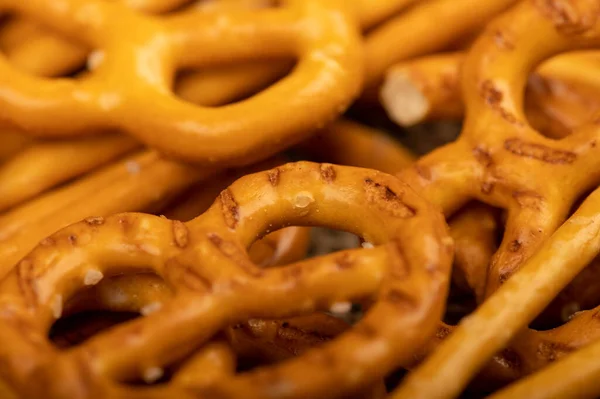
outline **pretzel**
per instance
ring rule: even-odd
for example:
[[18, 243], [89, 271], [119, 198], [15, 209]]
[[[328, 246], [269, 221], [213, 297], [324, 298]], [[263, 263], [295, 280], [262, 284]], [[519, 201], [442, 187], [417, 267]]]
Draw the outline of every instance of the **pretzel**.
[[[598, 169], [597, 128], [593, 125], [583, 127], [561, 141], [554, 141], [542, 136], [526, 124], [519, 92], [524, 88], [528, 69], [557, 53], [600, 45], [600, 27], [596, 20], [600, 7], [596, 1], [564, 1], [549, 3], [536, 0], [524, 2], [489, 25], [470, 53], [464, 65], [463, 91], [467, 107], [467, 116], [459, 140], [424, 157], [412, 168], [398, 175], [422, 195], [450, 215], [471, 199], [507, 209], [508, 217], [503, 240], [490, 265], [484, 294], [487, 298], [498, 289], [503, 290], [492, 297], [504, 299], [506, 290], [500, 286], [532, 256], [545, 257], [546, 252], [538, 252], [545, 241], [560, 225], [577, 199], [598, 184]], [[473, 315], [469, 316], [421, 366], [408, 376], [396, 397], [452, 397], [458, 394], [476, 370], [506, 344], [525, 323], [518, 325], [511, 319], [512, 329], [505, 326], [506, 318], [520, 314], [524, 301], [520, 305], [491, 308], [489, 297]], [[549, 347], [541, 358], [533, 359], [532, 364], [550, 362], [556, 355], [556, 348]], [[496, 359], [496, 365], [518, 373], [509, 357]], [[489, 310], [507, 309], [494, 317]], [[576, 319], [563, 327], [563, 332], [572, 328]], [[543, 333], [528, 332], [539, 339], [545, 337]], [[540, 294], [529, 286], [532, 295]], [[523, 362], [531, 357], [518, 357]], [[512, 278], [521, 277], [521, 271]], [[482, 328], [483, 318], [487, 324]]]
[[306, 153], [317, 160], [339, 164], [373, 169], [389, 173], [395, 173], [408, 166], [415, 160], [415, 156], [398, 142], [382, 131], [342, 118], [332, 123], [312, 137], [298, 146], [298, 150]]
[[[378, 97], [378, 90], [383, 80], [386, 70], [398, 62], [404, 60], [443, 50], [459, 39], [476, 31], [486, 22], [502, 11], [517, 3], [517, 0], [490, 0], [474, 2], [470, 0], [430, 0], [416, 6], [404, 13], [374, 29], [366, 38], [366, 67], [365, 90], [362, 96], [364, 102], [374, 102]], [[402, 46], [394, 45], [401, 36], [402, 40]], [[432, 23], [432, 21], [444, 21], [448, 23]]]
[[186, 165], [162, 159], [158, 154], [148, 151], [125, 158], [98, 171], [89, 176], [53, 191], [20, 206], [0, 216], [0, 276], [4, 276], [17, 262], [23, 256], [34, 247], [39, 240], [59, 229], [93, 214], [103, 215], [132, 210], [143, 210], [149, 212], [162, 209], [171, 198], [180, 193], [194, 183], [215, 174], [215, 170], [194, 168]]
[[19, 204], [63, 182], [85, 173], [125, 154], [136, 148], [138, 144], [126, 137], [113, 135], [99, 138], [92, 138], [55, 142], [40, 142], [21, 151], [0, 166], [0, 212]]
[[[83, 81], [65, 81], [55, 82], [22, 74], [3, 60], [0, 68], [6, 93], [19, 93], [19, 102], [14, 95], [0, 96], [4, 117], [29, 133], [41, 136], [73, 136], [104, 127], [119, 127], [146, 144], [172, 156], [201, 163], [237, 165], [246, 164], [274, 153], [307, 136], [314, 127], [332, 119], [348, 105], [360, 88], [361, 54], [358, 34], [341, 1], [333, 0], [286, 1], [284, 7], [279, 9], [214, 15], [194, 12], [159, 18], [148, 18], [119, 4], [93, 0], [82, 3], [72, 0], [61, 0], [60, 5], [40, 0], [26, 3], [14, 0], [2, 0], [0, 6], [37, 20], [71, 37], [76, 36], [86, 43], [103, 47], [106, 61]], [[284, 80], [252, 99], [225, 108], [209, 109], [188, 105], [168, 92], [168, 76], [177, 68], [199, 67], [225, 58], [231, 60], [263, 56], [294, 56], [294, 50], [302, 52], [299, 66]], [[138, 62], [147, 63], [140, 58], [151, 52], [156, 66], [140, 77], [136, 66]], [[97, 26], [74, 17], [93, 12]], [[271, 117], [284, 112], [294, 116], [282, 124]], [[298, 29], [308, 17], [320, 29]], [[132, 26], [136, 27], [136, 35], [124, 45], [121, 38], [128, 37]], [[70, 116], [68, 125], [63, 124], [61, 116], [68, 110]], [[145, 108], [152, 109], [142, 119], [137, 111]], [[36, 109], [25, 105], [35, 96]], [[220, 27], [225, 17], [228, 22], [228, 30]], [[257, 110], [270, 108], [270, 114], [260, 114]], [[320, 98], [319, 107], [314, 107], [313, 98]], [[237, 121], [223, 126], [221, 120]], [[294, 98], [282, 103], [276, 98]], [[192, 49], [200, 47], [202, 56]], [[117, 26], [107, 21], [123, 22]], [[310, 98], [297, 93], [310, 93]]]
[[[559, 138], [570, 134], [571, 130], [591, 120], [600, 108], [597, 97], [600, 86], [595, 72], [600, 65], [597, 52], [581, 52], [556, 57], [545, 63], [530, 77], [527, 88], [525, 107], [526, 114], [531, 124], [538, 130], [549, 136]], [[459, 81], [460, 66], [465, 58], [463, 53], [449, 53], [425, 57], [412, 61], [397, 64], [388, 71], [380, 94], [383, 105], [391, 118], [402, 126], [409, 126], [426, 120], [437, 119], [458, 119], [464, 116], [464, 105], [460, 94]]]
[[[118, 374], [120, 381], [180, 359], [226, 325], [252, 317], [277, 317], [313, 311], [340, 300], [369, 297], [377, 298], [370, 311], [352, 330], [333, 341], [282, 364], [232, 377], [194, 391], [194, 397], [235, 396], [260, 397], [285, 393], [287, 397], [320, 397], [347, 392], [375, 381], [411, 355], [433, 331], [443, 308], [452, 250], [443, 217], [395, 178], [375, 171], [302, 162], [243, 177], [226, 190], [204, 215], [187, 224], [141, 214], [124, 214], [81, 222], [57, 233], [28, 255], [3, 282], [0, 291], [3, 321], [0, 336], [13, 344], [2, 349], [3, 375], [18, 393], [33, 395], [40, 391], [50, 398], [59, 394], [74, 397], [106, 396], [117, 397], [139, 394], [188, 396], [176, 382], [140, 391], [112, 380]], [[99, 335], [74, 349], [61, 353], [51, 348], [43, 330], [60, 313], [58, 305], [81, 289], [85, 275], [92, 269], [109, 276], [124, 267], [130, 270], [154, 270], [174, 289], [175, 297], [155, 312]], [[259, 269], [249, 261], [243, 249], [270, 226], [297, 224], [318, 224], [353, 231], [379, 246], [371, 249], [350, 250], [275, 269]], [[73, 246], [68, 237], [90, 234], [90, 240]], [[36, 370], [36, 384], [26, 383], [32, 370]], [[27, 287], [25, 297], [18, 287], [25, 277]], [[51, 259], [59, 268], [42, 266]], [[13, 328], [26, 325], [27, 335]], [[217, 269], [207, 266], [212, 262], [220, 262]], [[79, 252], [78, 261], [68, 253]], [[160, 321], [160, 333], [152, 326]]]
[[0, 131], [0, 141], [2, 142], [2, 146], [0, 146], [0, 163], [4, 161], [8, 158], [17, 153], [28, 145], [28, 138], [22, 135], [12, 131], [5, 131]]
[[[180, 200], [165, 209], [161, 214], [170, 219], [186, 222], [191, 220], [206, 211], [222, 190], [245, 174], [254, 172], [283, 163], [282, 159], [276, 158], [241, 170], [225, 171], [208, 180], [196, 185], [182, 195]], [[278, 265], [282, 265], [299, 260], [305, 257], [308, 250], [310, 238], [310, 229], [292, 226], [268, 234], [261, 239], [253, 243], [249, 250], [250, 259], [256, 264], [264, 267]]]
[[[348, 324], [337, 318], [320, 313], [310, 314], [312, 315], [280, 320], [252, 320], [226, 328], [222, 338], [214, 340], [203, 349], [202, 358], [196, 359], [193, 369], [186, 367], [186, 373], [178, 373], [177, 381], [194, 386], [200, 386], [235, 373], [236, 363], [238, 367], [255, 367], [266, 365], [300, 355], [313, 348], [333, 339], [348, 329]], [[95, 314], [93, 318], [76, 318], [74, 323], [53, 332], [51, 339], [61, 350], [81, 343], [101, 331], [127, 320], [127, 315], [101, 313]], [[380, 382], [363, 394], [353, 394], [352, 398], [362, 397], [372, 399], [385, 397], [385, 387]]]

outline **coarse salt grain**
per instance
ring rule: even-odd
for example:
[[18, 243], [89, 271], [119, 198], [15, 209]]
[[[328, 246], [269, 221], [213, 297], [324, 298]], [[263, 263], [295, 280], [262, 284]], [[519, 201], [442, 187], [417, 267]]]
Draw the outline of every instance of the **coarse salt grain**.
[[162, 368], [158, 367], [150, 367], [145, 370], [144, 371], [143, 376], [142, 376], [144, 381], [149, 384], [153, 383], [160, 379], [164, 374], [164, 372]]
[[86, 273], [84, 277], [84, 285], [88, 286], [95, 285], [101, 281], [103, 277], [104, 277], [102, 272], [98, 270], [94, 269], [89, 269]]
[[54, 297], [54, 299], [52, 303], [52, 312], [55, 319], [59, 319], [62, 315], [63, 306], [63, 302], [62, 295], [59, 294]]
[[161, 309], [162, 307], [162, 303], [158, 302], [153, 302], [141, 308], [140, 313], [144, 316], [150, 315], [151, 314]]
[[350, 312], [353, 305], [349, 302], [338, 302], [333, 304], [330, 308], [330, 312], [336, 314], [345, 314]]

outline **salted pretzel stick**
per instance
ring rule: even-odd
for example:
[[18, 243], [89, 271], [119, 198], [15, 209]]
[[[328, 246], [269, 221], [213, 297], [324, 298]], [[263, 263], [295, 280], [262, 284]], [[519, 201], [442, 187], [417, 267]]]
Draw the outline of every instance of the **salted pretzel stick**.
[[[109, 126], [125, 130], [146, 144], [172, 156], [205, 164], [244, 165], [271, 155], [309, 135], [314, 128], [335, 118], [357, 94], [361, 84], [362, 58], [360, 39], [349, 11], [341, 0], [286, 0], [282, 8], [229, 13], [227, 29], [218, 28], [224, 16], [197, 12], [150, 18], [119, 4], [95, 0], [61, 0], [61, 7], [39, 0], [27, 1], [3, 0], [0, 5], [46, 24], [67, 36], [79, 38], [88, 45], [103, 47], [106, 52], [103, 65], [81, 81], [52, 81], [23, 74], [3, 59], [0, 68], [8, 92], [20, 93], [18, 102], [15, 96], [0, 96], [3, 113], [12, 122], [34, 135], [67, 137]], [[246, 101], [222, 108], [197, 107], [176, 98], [170, 91], [169, 77], [178, 69], [196, 68], [224, 61], [291, 56], [300, 56], [299, 64], [290, 75], [264, 92]], [[139, 75], [137, 65], [145, 54], [151, 54], [156, 61], [143, 77]], [[98, 24], [92, 24], [75, 17], [92, 8]], [[294, 22], [309, 19], [320, 29], [304, 29], [305, 24]], [[132, 26], [136, 27], [136, 35], [125, 44], [121, 37], [128, 37]], [[42, 105], [34, 110], [26, 105], [35, 92], [35, 104]], [[285, 114], [294, 116], [281, 123], [274, 117]], [[107, 81], [122, 81], [128, 84], [116, 83], [114, 88], [106, 87]], [[68, 111], [70, 116], [68, 125], [59, 120]], [[313, 98], [320, 98], [320, 106], [314, 107]], [[153, 111], [140, 114], [140, 108]], [[224, 119], [236, 122], [223, 125]], [[119, 25], [107, 23], [119, 19]], [[292, 99], [282, 103], [279, 98]]]
[[324, 129], [308, 140], [299, 145], [299, 149], [315, 157], [320, 161], [325, 161], [337, 164], [362, 167], [378, 170], [388, 173], [395, 173], [411, 164], [415, 159], [415, 155], [388, 135], [376, 129], [342, 118], [330, 124]]
[[[416, 6], [404, 13], [378, 27], [369, 34], [366, 39], [366, 57], [368, 61], [366, 65], [365, 92], [362, 97], [369, 101], [375, 101], [378, 97], [378, 91], [387, 69], [398, 62], [442, 50], [460, 38], [479, 28], [482, 24], [517, 2], [517, 0], [489, 0], [476, 2], [469, 0], [430, 0]], [[402, 38], [402, 45], [396, 45], [398, 38]]]
[[[526, 96], [526, 114], [534, 127], [554, 137], [563, 137], [569, 134], [571, 130], [589, 121], [600, 108], [599, 102], [595, 100], [600, 89], [600, 82], [596, 73], [600, 68], [600, 63], [595, 52], [577, 52], [556, 57], [541, 65], [529, 80]], [[410, 126], [427, 120], [444, 119], [458, 119], [464, 117], [464, 105], [459, 86], [459, 74], [464, 57], [464, 53], [450, 53], [435, 55], [397, 64], [388, 70], [380, 95], [382, 103], [392, 120], [403, 126]]]
[[[1, 369], [2, 376], [22, 395], [52, 397], [139, 397], [139, 388], [119, 383], [189, 357], [190, 352], [228, 325], [250, 318], [285, 317], [329, 308], [332, 302], [370, 297], [375, 301], [364, 318], [345, 334], [298, 357], [270, 367], [244, 373], [195, 391], [193, 397], [259, 397], [284, 395], [289, 398], [338, 396], [375, 382], [401, 362], [409, 358], [434, 330], [441, 313], [447, 288], [452, 249], [442, 215], [396, 178], [376, 171], [307, 162], [291, 164], [242, 178], [226, 190], [206, 213], [186, 224], [144, 214], [124, 214], [78, 223], [52, 236], [20, 262], [0, 286], [0, 339], [11, 344], [0, 348], [6, 366]], [[60, 316], [62, 303], [84, 288], [84, 278], [92, 269], [108, 277], [118, 271], [155, 271], [173, 288], [174, 298], [151, 314], [113, 328], [64, 353], [53, 348], [46, 337], [47, 326]], [[271, 225], [318, 224], [354, 232], [374, 243], [376, 248], [348, 250], [278, 268], [262, 269], [250, 262], [244, 249]], [[143, 397], [190, 396], [173, 382], [143, 389]], [[86, 237], [90, 240], [73, 245], [71, 237]], [[37, 377], [34, 385], [30, 377], [34, 369]]]
[[37, 195], [63, 182], [92, 170], [138, 147], [137, 143], [128, 137], [114, 135], [103, 137], [64, 141], [50, 142], [38, 142], [9, 159], [6, 163], [0, 165], [0, 211], [5, 210]]
[[[509, 211], [503, 240], [490, 265], [486, 287], [486, 297], [498, 290], [543, 244], [560, 225], [577, 199], [599, 184], [597, 141], [600, 137], [597, 126], [592, 125], [580, 128], [570, 136], [560, 141], [545, 138], [526, 124], [522, 95], [529, 71], [544, 60], [558, 53], [600, 45], [600, 26], [594, 17], [600, 12], [600, 4], [595, 1], [547, 3], [540, 0], [522, 3], [489, 25], [469, 54], [464, 67], [464, 76], [473, 77], [462, 81], [467, 107], [467, 115], [460, 139], [421, 158], [414, 167], [399, 174], [426, 198], [439, 206], [449, 215], [473, 198]], [[490, 343], [489, 335], [496, 335], [499, 341], [508, 341], [513, 335], [504, 328], [500, 331], [493, 328], [495, 321], [487, 319], [487, 333], [468, 341], [462, 339], [465, 330], [478, 331], [482, 329], [468, 317], [449, 338], [417, 369], [407, 377], [397, 397], [454, 397], [463, 389], [478, 367], [485, 363], [500, 347]], [[498, 317], [504, 317], [514, 309], [507, 307]], [[566, 8], [570, 18], [563, 19]]]

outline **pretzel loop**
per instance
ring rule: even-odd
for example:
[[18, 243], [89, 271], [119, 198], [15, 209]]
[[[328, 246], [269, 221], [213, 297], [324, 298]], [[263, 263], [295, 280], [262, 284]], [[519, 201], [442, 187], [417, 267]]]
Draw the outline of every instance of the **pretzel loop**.
[[[50, 237], [19, 264], [18, 269], [9, 275], [0, 290], [0, 315], [8, 327], [0, 331], [0, 338], [15, 340], [15, 345], [0, 349], [7, 377], [21, 392], [39, 388], [49, 397], [67, 392], [73, 397], [87, 397], [98, 393], [128, 397], [136, 389], [117, 383], [139, 378], [150, 370], [167, 367], [229, 325], [251, 317], [268, 318], [289, 316], [328, 309], [335, 302], [369, 297], [376, 302], [363, 320], [352, 330], [324, 346], [285, 363], [216, 382], [198, 395], [207, 396], [237, 397], [243, 392], [246, 397], [265, 397], [280, 389], [291, 397], [325, 397], [331, 389], [349, 391], [373, 382], [413, 355], [434, 331], [444, 303], [452, 251], [443, 218], [400, 181], [382, 173], [363, 169], [303, 162], [244, 177], [222, 192], [208, 212], [186, 224], [141, 214], [124, 214], [78, 223]], [[153, 313], [111, 329], [66, 352], [56, 352], [44, 336], [53, 315], [57, 316], [57, 299], [66, 300], [83, 287], [88, 273], [108, 275], [124, 271], [124, 267], [153, 271], [160, 275], [173, 290], [173, 298]], [[267, 231], [292, 224], [325, 226], [352, 231], [379, 246], [373, 248], [344, 251], [274, 269], [261, 269], [250, 261], [245, 248]], [[26, 383], [32, 370], [54, 376], [52, 383], [46, 381], [33, 387]], [[156, 388], [156, 392], [179, 392], [176, 383]], [[55, 381], [57, 373], [66, 379], [64, 385]], [[33, 359], [31, 364], [23, 364], [22, 358]]]
[[[82, 3], [75, 0], [61, 0], [57, 2], [2, 0], [0, 5], [48, 25], [69, 37], [73, 37], [104, 51], [104, 62], [82, 81], [52, 80], [27, 75], [12, 67], [4, 58], [0, 64], [1, 83], [6, 90], [0, 95], [3, 116], [29, 133], [44, 136], [72, 136], [104, 128], [121, 128], [149, 146], [181, 159], [203, 163], [245, 164], [261, 159], [303, 139], [313, 130], [332, 120], [347, 107], [360, 88], [362, 71], [360, 36], [352, 15], [341, 0], [309, 1], [287, 0], [282, 8], [217, 14], [190, 12], [163, 17], [144, 16], [120, 4], [91, 0]], [[266, 91], [239, 103], [219, 108], [198, 107], [177, 99], [171, 92], [171, 81], [177, 68], [209, 65], [218, 61], [278, 55], [299, 55], [299, 63], [292, 73]], [[320, 98], [318, 106], [313, 101]], [[287, 115], [282, 122], [280, 115]]]

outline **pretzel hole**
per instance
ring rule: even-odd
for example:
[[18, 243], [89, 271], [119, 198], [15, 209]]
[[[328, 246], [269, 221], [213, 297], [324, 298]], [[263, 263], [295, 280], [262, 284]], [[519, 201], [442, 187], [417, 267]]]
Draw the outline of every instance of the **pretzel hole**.
[[269, 59], [271, 60], [249, 61], [240, 63], [216, 65], [201, 69], [188, 70], [186, 69], [178, 71], [174, 79], [173, 90], [181, 99], [190, 103], [207, 107], [218, 107], [243, 101], [267, 89], [289, 74], [296, 64], [290, 60], [280, 59]]
[[[594, 117], [600, 109], [600, 103], [598, 99], [598, 88], [594, 81], [589, 82], [586, 73], [592, 64], [590, 60], [584, 59], [582, 64], [578, 65], [575, 57], [582, 57], [582, 51], [576, 51], [577, 55], [565, 53], [547, 60], [533, 73], [529, 77], [525, 95], [525, 113], [530, 124], [547, 138], [560, 139], [569, 135], [576, 129], [587, 123], [592, 122]], [[564, 67], [571, 64], [572, 71]]]
[[60, 317], [50, 327], [48, 335], [50, 340], [59, 348], [63, 349], [78, 345], [95, 335], [118, 324], [124, 323], [159, 310], [162, 305], [171, 296], [171, 291], [163, 279], [152, 272], [132, 274], [121, 274], [93, 280], [86, 275], [86, 288], [81, 289], [65, 301]]
[[88, 73], [92, 64], [98, 60], [98, 52], [88, 48], [85, 44], [75, 41], [71, 38], [66, 38], [61, 34], [53, 30], [29, 21], [18, 16], [12, 15], [5, 19], [0, 26], [0, 49], [10, 63], [19, 69], [35, 76], [50, 78], [81, 77]]

